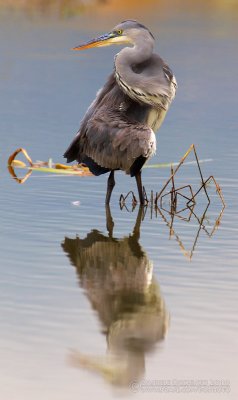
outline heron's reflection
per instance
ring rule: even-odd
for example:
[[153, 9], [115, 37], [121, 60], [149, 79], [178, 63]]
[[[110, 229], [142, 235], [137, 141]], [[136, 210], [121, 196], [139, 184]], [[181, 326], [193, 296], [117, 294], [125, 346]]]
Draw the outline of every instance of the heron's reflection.
[[153, 274], [153, 264], [139, 243], [141, 221], [143, 211], [140, 207], [132, 234], [121, 239], [113, 238], [113, 222], [109, 207], [106, 211], [109, 237], [96, 230], [91, 231], [83, 240], [78, 237], [71, 239], [66, 237], [62, 245], [76, 269], [80, 285], [84, 288], [92, 306], [97, 312], [107, 338], [107, 345], [108, 351], [106, 356], [98, 357], [77, 352], [73, 356], [75, 364], [98, 372], [114, 384], [127, 385], [132, 381], [142, 377], [145, 369], [145, 353], [154, 348], [157, 342], [163, 339], [167, 330], [169, 317], [157, 282]]

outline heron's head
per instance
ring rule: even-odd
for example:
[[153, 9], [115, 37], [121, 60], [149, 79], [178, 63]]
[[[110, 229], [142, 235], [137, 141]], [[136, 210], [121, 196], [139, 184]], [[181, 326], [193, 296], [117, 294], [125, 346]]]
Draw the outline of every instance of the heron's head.
[[113, 44], [117, 44], [121, 45], [126, 44], [130, 44], [134, 45], [138, 39], [154, 41], [154, 38], [151, 32], [143, 25], [133, 20], [128, 20], [122, 22], [114, 27], [110, 32], [102, 35], [83, 44], [73, 48], [73, 50], [82, 50], [94, 47], [99, 47], [108, 46]]

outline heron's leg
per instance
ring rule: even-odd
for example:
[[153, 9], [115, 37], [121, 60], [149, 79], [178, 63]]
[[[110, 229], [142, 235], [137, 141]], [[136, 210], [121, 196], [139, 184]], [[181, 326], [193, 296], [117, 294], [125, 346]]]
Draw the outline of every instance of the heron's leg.
[[115, 185], [114, 173], [113, 169], [110, 173], [107, 184], [107, 191], [105, 203], [107, 205], [109, 205], [112, 192]]
[[144, 205], [145, 202], [143, 193], [142, 184], [141, 175], [141, 171], [139, 171], [135, 176], [136, 181], [137, 185], [138, 191], [140, 202], [141, 205]]

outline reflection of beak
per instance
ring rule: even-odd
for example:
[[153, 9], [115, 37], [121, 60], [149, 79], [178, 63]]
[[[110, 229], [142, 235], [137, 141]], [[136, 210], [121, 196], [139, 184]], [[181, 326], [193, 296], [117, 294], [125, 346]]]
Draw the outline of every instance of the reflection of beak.
[[129, 41], [127, 37], [125, 36], [118, 36], [116, 32], [111, 32], [109, 33], [103, 34], [103, 35], [97, 38], [90, 40], [90, 41], [78, 46], [73, 48], [72, 50], [82, 50], [90, 48], [97, 47], [107, 46], [113, 44], [119, 44], [128, 43]]

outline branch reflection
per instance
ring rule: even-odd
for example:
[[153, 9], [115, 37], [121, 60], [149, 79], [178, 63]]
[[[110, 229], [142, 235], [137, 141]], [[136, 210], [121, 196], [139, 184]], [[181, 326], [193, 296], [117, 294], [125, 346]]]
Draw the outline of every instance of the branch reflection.
[[129, 385], [131, 381], [141, 379], [145, 370], [145, 356], [147, 352], [155, 348], [156, 343], [164, 339], [168, 326], [169, 316], [157, 282], [153, 274], [153, 264], [139, 242], [140, 234], [140, 227], [144, 209], [139, 209], [135, 225], [132, 234], [121, 239], [115, 238], [113, 234], [113, 221], [111, 215], [110, 208], [106, 208], [106, 212], [109, 235], [107, 236], [96, 230], [92, 230], [83, 240], [78, 237], [71, 239], [66, 237], [62, 245], [72, 264], [76, 269], [80, 284], [85, 290], [92, 307], [97, 312], [106, 334], [108, 351], [106, 356], [97, 357], [79, 352], [74, 352], [71, 359], [75, 365], [96, 371], [102, 375], [109, 381], [118, 385]]

